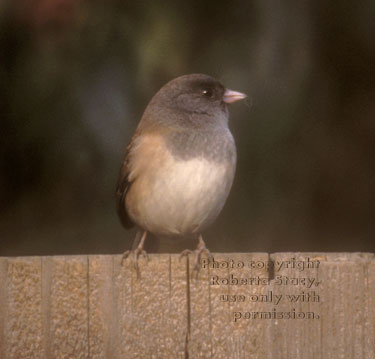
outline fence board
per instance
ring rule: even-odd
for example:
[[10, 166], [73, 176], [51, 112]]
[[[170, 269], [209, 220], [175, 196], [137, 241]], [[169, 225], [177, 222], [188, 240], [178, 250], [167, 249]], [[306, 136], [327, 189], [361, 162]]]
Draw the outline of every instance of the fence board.
[[150, 261], [140, 259], [141, 275], [139, 279], [129, 258], [122, 266], [120, 255], [108, 255], [0, 258], [0, 358], [91, 358], [95, 359], [146, 358], [184, 358], [283, 359], [287, 358], [302, 359], [316, 358], [331, 359], [373, 359], [375, 355], [375, 259], [373, 253], [216, 253], [214, 257], [215, 262], [203, 262], [198, 280], [193, 277], [191, 260], [174, 255], [164, 254], [150, 255]]

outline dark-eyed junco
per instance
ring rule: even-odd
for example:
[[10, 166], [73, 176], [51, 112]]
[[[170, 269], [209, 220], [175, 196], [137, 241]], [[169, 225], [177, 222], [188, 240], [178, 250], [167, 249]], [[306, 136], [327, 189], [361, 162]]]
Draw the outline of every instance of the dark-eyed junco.
[[[228, 126], [228, 104], [246, 98], [245, 94], [227, 89], [219, 82], [210, 76], [202, 74], [191, 74], [176, 78], [168, 83], [159, 90], [149, 103], [135, 132], [127, 148], [125, 157], [118, 180], [116, 193], [118, 214], [125, 228], [130, 228], [135, 224], [138, 228], [139, 245], [134, 251], [134, 264], [138, 272], [137, 260], [140, 254], [146, 256], [143, 246], [148, 231], [157, 236], [179, 237], [194, 236], [199, 240], [195, 255], [195, 267], [198, 271], [200, 257], [203, 251], [208, 251], [202, 238], [201, 232], [214, 221], [222, 209], [229, 193], [233, 181], [236, 164], [236, 149], [234, 140]], [[130, 255], [130, 250], [124, 253], [123, 259]]]

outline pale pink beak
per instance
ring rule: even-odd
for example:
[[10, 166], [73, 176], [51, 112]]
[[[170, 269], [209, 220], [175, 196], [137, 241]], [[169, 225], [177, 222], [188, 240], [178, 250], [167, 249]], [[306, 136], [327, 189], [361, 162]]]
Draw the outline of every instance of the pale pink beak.
[[225, 90], [223, 97], [223, 101], [229, 104], [243, 99], [247, 97], [247, 95], [243, 93], [235, 91], [228, 89]]

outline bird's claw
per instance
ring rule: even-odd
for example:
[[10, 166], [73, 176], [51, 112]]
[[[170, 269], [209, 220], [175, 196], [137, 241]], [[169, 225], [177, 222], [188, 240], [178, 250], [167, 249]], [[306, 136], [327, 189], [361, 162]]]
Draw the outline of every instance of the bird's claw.
[[185, 256], [189, 256], [190, 254], [194, 254], [194, 261], [192, 273], [193, 277], [195, 273], [195, 278], [197, 279], [201, 267], [200, 264], [201, 258], [203, 253], [206, 253], [207, 257], [211, 260], [213, 259], [213, 256], [208, 249], [204, 246], [199, 246], [198, 248], [193, 251], [188, 249], [182, 251], [180, 255], [180, 259]]
[[180, 254], [179, 259], [180, 261], [182, 257], [187, 256], [193, 253], [193, 251], [188, 249], [183, 250]]
[[136, 271], [138, 279], [140, 276], [140, 272], [138, 262], [138, 257], [142, 255], [148, 262], [149, 258], [147, 252], [142, 248], [138, 247], [134, 250], [129, 250], [125, 251], [122, 257], [121, 264], [122, 265], [123, 265], [125, 260], [132, 254], [133, 254], [133, 266]]

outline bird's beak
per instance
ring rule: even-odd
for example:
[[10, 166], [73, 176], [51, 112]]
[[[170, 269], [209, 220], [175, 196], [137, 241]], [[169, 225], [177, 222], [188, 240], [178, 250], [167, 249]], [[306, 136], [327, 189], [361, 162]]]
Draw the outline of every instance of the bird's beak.
[[223, 101], [226, 103], [230, 104], [243, 99], [247, 97], [247, 95], [243, 93], [235, 91], [228, 89], [226, 89], [223, 96]]

